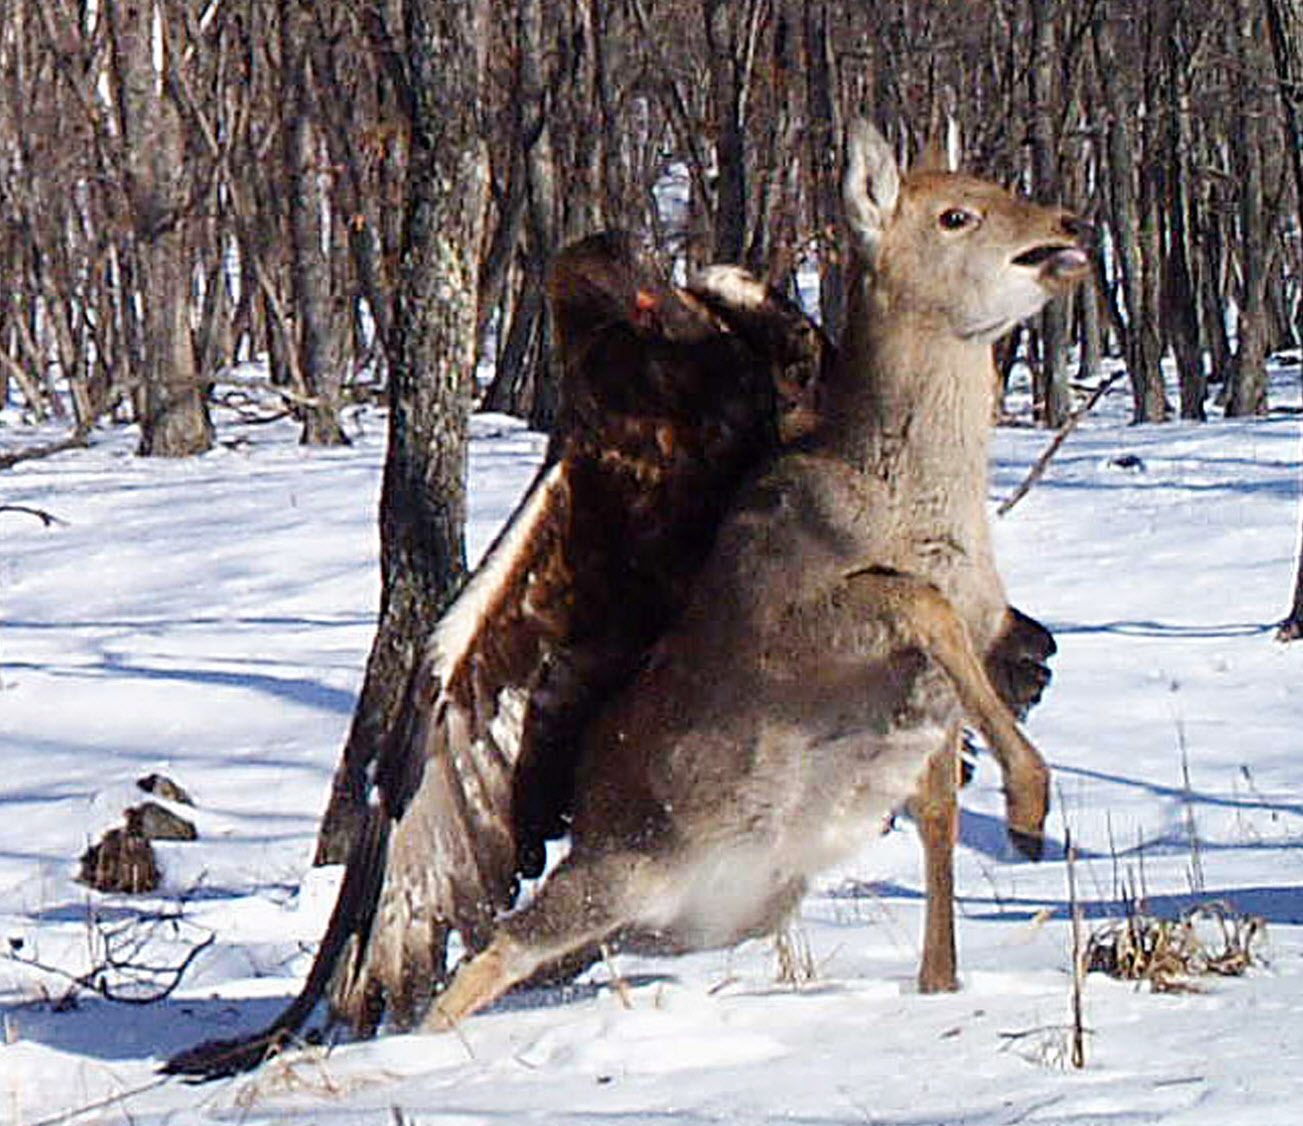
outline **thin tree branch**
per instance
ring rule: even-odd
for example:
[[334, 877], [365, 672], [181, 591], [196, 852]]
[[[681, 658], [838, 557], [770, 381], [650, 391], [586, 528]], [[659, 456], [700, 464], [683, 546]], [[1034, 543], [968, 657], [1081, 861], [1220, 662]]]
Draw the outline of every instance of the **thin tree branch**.
[[1114, 385], [1128, 374], [1126, 369], [1120, 369], [1096, 386], [1086, 401], [1074, 411], [1060, 428], [1029, 471], [1023, 481], [996, 509], [996, 515], [1002, 517], [1027, 495], [1048, 469], [1049, 464], [1068, 437], [1085, 417]]

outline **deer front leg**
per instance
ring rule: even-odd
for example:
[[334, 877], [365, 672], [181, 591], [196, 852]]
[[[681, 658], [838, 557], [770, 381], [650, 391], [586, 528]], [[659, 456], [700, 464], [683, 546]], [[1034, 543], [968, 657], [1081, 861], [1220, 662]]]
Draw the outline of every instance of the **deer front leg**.
[[1003, 771], [1006, 806], [1007, 830], [1014, 845], [1027, 857], [1038, 860], [1042, 852], [1044, 823], [1049, 803], [1049, 770], [1036, 747], [1021, 733], [1013, 716], [994, 689], [983, 664], [974, 649], [967, 628], [947, 598], [931, 583], [912, 575], [881, 568], [866, 568], [847, 576], [869, 613], [891, 623], [901, 641], [918, 647], [946, 673], [964, 709], [984, 734]]
[[1049, 804], [1049, 770], [1038, 750], [1019, 729], [1011, 713], [999, 698], [970, 646], [941, 643], [932, 650], [934, 657], [949, 675], [965, 710], [985, 736], [1003, 772], [1007, 830], [1011, 841], [1024, 856], [1036, 860], [1042, 856], [1044, 824]]
[[958, 987], [954, 911], [953, 855], [958, 831], [957, 787], [959, 766], [958, 729], [946, 736], [944, 744], [929, 760], [919, 789], [909, 802], [909, 810], [918, 828], [923, 846], [926, 900], [923, 952], [918, 978], [919, 990], [924, 993], [955, 991]]

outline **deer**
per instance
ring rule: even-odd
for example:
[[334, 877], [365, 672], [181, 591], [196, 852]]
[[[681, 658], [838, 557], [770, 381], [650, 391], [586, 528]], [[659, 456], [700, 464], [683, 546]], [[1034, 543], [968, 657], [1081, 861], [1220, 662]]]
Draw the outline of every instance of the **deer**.
[[[835, 367], [821, 391], [820, 424], [741, 488], [680, 619], [653, 647], [641, 670], [587, 727], [578, 765], [570, 851], [530, 903], [500, 918], [487, 945], [459, 968], [421, 1022], [425, 1030], [449, 1029], [543, 967], [593, 943], [674, 952], [725, 946], [773, 932], [798, 904], [814, 875], [860, 848], [867, 827], [882, 825], [911, 799], [924, 844], [929, 902], [953, 899], [947, 855], [955, 840], [952, 790], [961, 724], [968, 716], [984, 734], [1003, 768], [1009, 834], [1026, 852], [1038, 852], [1049, 802], [1049, 768], [996, 693], [981, 661], [1003, 625], [1007, 602], [994, 560], [985, 506], [993, 340], [1087, 276], [1089, 225], [1064, 208], [1043, 206], [968, 175], [928, 171], [903, 174], [885, 137], [860, 118], [848, 129], [844, 206], [854, 265], [845, 330]], [[952, 907], [928, 909], [921, 989], [954, 988], [954, 952], [941, 935]]]

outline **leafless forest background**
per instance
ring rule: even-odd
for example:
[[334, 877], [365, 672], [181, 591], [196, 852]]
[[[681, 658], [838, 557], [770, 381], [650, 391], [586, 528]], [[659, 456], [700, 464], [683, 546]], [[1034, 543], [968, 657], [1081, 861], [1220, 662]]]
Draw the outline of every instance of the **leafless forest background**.
[[[841, 318], [840, 139], [849, 116], [867, 112], [910, 154], [952, 113], [973, 170], [1088, 214], [1101, 232], [1097, 283], [1001, 345], [1005, 371], [1017, 355], [1030, 361], [1036, 422], [1058, 428], [1112, 359], [1123, 361], [1137, 422], [1267, 412], [1266, 358], [1303, 337], [1303, 0], [320, 0], [0, 0], [0, 424], [43, 424], [39, 443], [4, 442], [0, 466], [90, 440], [99, 426], [138, 425], [141, 455], [190, 456], [214, 444], [214, 403], [293, 414], [308, 445], [347, 443], [341, 412], [356, 401], [382, 397], [390, 409], [380, 516], [381, 605], [375, 639], [319, 838], [318, 861], [343, 858], [368, 791], [368, 765], [393, 722], [424, 639], [464, 577], [466, 416], [473, 402], [547, 426], [556, 406], [542, 281], [553, 253], [566, 242], [609, 226], [646, 233], [671, 265], [738, 261], [785, 289], [814, 276], [817, 312], [835, 334]], [[1303, 637], [1303, 566], [1281, 637]]]
[[[1041, 197], [1067, 200], [1098, 222], [1104, 251], [1094, 292], [1049, 311], [1018, 342], [1033, 361], [1038, 422], [1058, 426], [1105, 356], [1125, 358], [1137, 420], [1201, 419], [1214, 403], [1233, 416], [1266, 411], [1265, 356], [1298, 343], [1303, 308], [1300, 230], [1303, 22], [1299, 0], [671, 0], [522, 0], [488, 4], [487, 63], [477, 119], [490, 178], [477, 265], [477, 348], [497, 362], [481, 403], [546, 424], [553, 406], [541, 281], [551, 254], [566, 241], [609, 225], [649, 232], [668, 258], [740, 262], [788, 287], [801, 266], [817, 269], [820, 315], [835, 328], [842, 301], [837, 239], [839, 138], [847, 116], [867, 110], [911, 151], [947, 110], [959, 119], [970, 166]], [[214, 441], [209, 406], [248, 394], [231, 373], [238, 361], [267, 356], [270, 383], [311, 444], [346, 442], [340, 407], [385, 386], [413, 116], [405, 0], [0, 0], [0, 370], [7, 405], [29, 421], [62, 423], [75, 441], [100, 423], [138, 422], [143, 454], [187, 455]], [[670, 213], [657, 205], [673, 187], [687, 205]], [[1165, 391], [1159, 364], [1174, 359], [1178, 379]]]

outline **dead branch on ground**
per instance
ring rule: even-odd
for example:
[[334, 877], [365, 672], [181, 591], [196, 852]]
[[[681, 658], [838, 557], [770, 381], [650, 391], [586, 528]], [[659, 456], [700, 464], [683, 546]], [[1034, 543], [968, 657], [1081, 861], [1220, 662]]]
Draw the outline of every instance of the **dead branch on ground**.
[[0, 504], [0, 513], [17, 513], [32, 516], [42, 521], [45, 526], [62, 525], [66, 526], [67, 522], [45, 510], [24, 505]]
[[182, 908], [138, 915], [111, 923], [91, 913], [87, 922], [92, 964], [88, 970], [77, 973], [43, 961], [38, 955], [26, 953], [24, 941], [11, 938], [0, 956], [9, 961], [69, 982], [69, 989], [52, 1003], [59, 1009], [74, 1007], [80, 992], [93, 993], [109, 1001], [132, 1005], [149, 1005], [165, 999], [173, 993], [194, 961], [215, 942], [215, 933], [207, 932], [203, 938], [188, 937], [189, 948], [179, 962], [156, 962], [150, 959], [149, 948], [161, 940], [178, 941], [187, 928], [192, 932], [200, 929], [183, 917]]
[[86, 448], [89, 444], [89, 437], [87, 433], [79, 431], [66, 438], [49, 443], [25, 447], [10, 451], [0, 452], [0, 470], [8, 469], [24, 461], [47, 457], [72, 449]]

